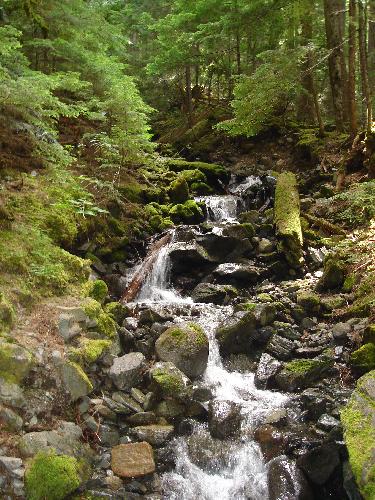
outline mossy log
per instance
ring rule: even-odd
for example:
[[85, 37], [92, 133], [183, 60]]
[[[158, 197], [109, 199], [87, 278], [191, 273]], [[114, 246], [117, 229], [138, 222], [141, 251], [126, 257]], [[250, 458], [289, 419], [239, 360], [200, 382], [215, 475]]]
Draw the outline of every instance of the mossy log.
[[276, 231], [279, 241], [278, 248], [285, 256], [290, 266], [294, 268], [299, 268], [303, 262], [303, 251], [302, 253], [303, 240], [300, 216], [300, 203], [297, 182], [295, 175], [289, 171], [281, 174], [278, 178], [276, 188], [275, 199], [274, 222], [276, 227]]

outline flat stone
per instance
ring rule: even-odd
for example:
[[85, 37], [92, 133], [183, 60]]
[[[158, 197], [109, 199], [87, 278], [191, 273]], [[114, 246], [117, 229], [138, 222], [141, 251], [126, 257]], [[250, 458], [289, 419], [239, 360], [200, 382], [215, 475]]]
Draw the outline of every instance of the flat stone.
[[133, 431], [139, 439], [147, 442], [152, 445], [156, 446], [160, 446], [172, 437], [174, 431], [174, 427], [170, 425], [149, 425], [147, 426], [139, 426], [134, 428]]
[[274, 382], [274, 378], [277, 374], [282, 368], [282, 363], [266, 353], [263, 353], [260, 359], [255, 376], [254, 382], [256, 387], [259, 389], [266, 389], [272, 387], [272, 383]]
[[141, 477], [155, 472], [155, 465], [153, 453], [153, 450], [150, 444], [145, 442], [136, 443], [122, 444], [112, 448], [111, 468], [115, 475], [124, 478], [132, 478]]
[[143, 370], [145, 366], [145, 358], [143, 354], [139, 352], [132, 352], [121, 357], [115, 358], [112, 367], [110, 368], [109, 375], [118, 389], [123, 390], [130, 391], [132, 387], [138, 385], [142, 379]]
[[291, 358], [291, 354], [294, 349], [294, 342], [279, 335], [274, 335], [270, 340], [267, 346], [267, 352], [269, 353], [278, 359], [283, 360], [288, 360]]
[[76, 401], [80, 398], [86, 396], [93, 390], [93, 386], [87, 376], [83, 370], [78, 364], [71, 362], [67, 362], [62, 365], [61, 369], [61, 373], [62, 379], [65, 389], [69, 394], [72, 401]]
[[140, 412], [134, 414], [127, 418], [127, 423], [134, 426], [138, 426], [155, 424], [158, 420], [154, 412]]

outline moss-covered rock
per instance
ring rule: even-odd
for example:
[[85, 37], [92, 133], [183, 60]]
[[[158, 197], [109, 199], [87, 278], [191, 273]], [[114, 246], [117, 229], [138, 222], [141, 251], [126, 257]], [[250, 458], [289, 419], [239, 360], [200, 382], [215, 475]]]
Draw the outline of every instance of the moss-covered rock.
[[193, 182], [190, 187], [191, 192], [195, 195], [200, 196], [209, 195], [214, 193], [214, 189], [204, 182]]
[[183, 160], [173, 159], [167, 160], [167, 166], [172, 170], [176, 172], [181, 172], [185, 170], [199, 170], [205, 174], [207, 178], [210, 185], [217, 185], [218, 181], [225, 184], [229, 181], [230, 175], [226, 168], [220, 165], [215, 164], [211, 163], [199, 162], [191, 162]]
[[169, 214], [171, 220], [175, 223], [193, 224], [197, 224], [204, 221], [204, 217], [203, 211], [198, 203], [193, 200], [188, 200], [183, 204], [179, 204], [175, 205], [170, 209]]
[[363, 339], [362, 339], [364, 344], [368, 343], [372, 343], [375, 344], [375, 325], [374, 323], [367, 326], [364, 332]]
[[172, 203], [179, 204], [183, 203], [188, 200], [190, 195], [189, 191], [189, 187], [186, 179], [182, 176], [178, 176], [177, 179], [172, 182], [168, 190], [169, 197]]
[[238, 312], [219, 326], [215, 333], [216, 337], [218, 341], [221, 353], [225, 355], [233, 353], [247, 353], [251, 351], [254, 340], [256, 336], [256, 330], [257, 320], [253, 311], [247, 312]]
[[189, 377], [194, 378], [203, 374], [206, 368], [208, 359], [208, 340], [204, 332], [201, 327], [194, 323], [187, 323], [181, 325], [170, 327], [160, 336], [156, 342], [155, 347], [158, 358], [163, 361], [171, 362], [184, 373]]
[[104, 311], [100, 303], [93, 299], [87, 299], [83, 306], [84, 311], [88, 317], [92, 322], [92, 329], [100, 336], [106, 338], [112, 339], [116, 336], [117, 330], [117, 326], [115, 321], [112, 316], [108, 313]]
[[286, 363], [281, 371], [277, 375], [275, 380], [278, 386], [283, 390], [292, 392], [300, 389], [309, 387], [322, 378], [333, 365], [333, 359], [328, 357], [324, 359], [297, 359]]
[[344, 429], [344, 438], [348, 449], [350, 464], [360, 490], [365, 500], [373, 500], [375, 497], [375, 434], [374, 430], [375, 426], [375, 371], [373, 370], [358, 380], [356, 390], [354, 391], [348, 404], [341, 413], [341, 419]]
[[3, 293], [0, 291], [0, 335], [9, 331], [13, 325], [15, 320], [15, 313], [14, 309], [10, 303], [6, 299]]
[[53, 453], [47, 453], [39, 452], [32, 460], [28, 466], [25, 475], [25, 480], [26, 496], [27, 500], [64, 500], [69, 495], [76, 491], [82, 481], [82, 467], [75, 458], [64, 455], [59, 456]]
[[353, 368], [361, 373], [365, 373], [375, 369], [375, 344], [371, 343], [365, 344], [357, 350], [352, 353], [350, 357], [350, 363]]
[[106, 283], [102, 280], [95, 280], [93, 281], [89, 281], [86, 286], [86, 290], [87, 296], [88, 296], [101, 303], [104, 302], [104, 301], [108, 294], [108, 287]]
[[93, 339], [89, 339], [83, 338], [80, 340], [80, 344], [78, 348], [71, 348], [69, 356], [70, 360], [72, 361], [89, 365], [96, 362], [105, 352], [109, 350], [112, 345], [112, 340]]
[[289, 265], [295, 268], [299, 268], [303, 261], [303, 254], [302, 250], [303, 240], [300, 216], [300, 203], [296, 177], [293, 173], [287, 172], [279, 175], [277, 181], [275, 198], [274, 221], [279, 242], [278, 247], [279, 251], [283, 253]]
[[88, 395], [93, 389], [93, 386], [87, 375], [79, 364], [69, 361], [62, 365], [61, 369], [61, 373], [62, 379], [65, 389], [70, 396], [73, 402], [77, 400], [81, 397]]
[[22, 382], [28, 375], [35, 363], [34, 357], [31, 352], [17, 344], [8, 342], [5, 340], [0, 340], [0, 377], [4, 379], [8, 382], [18, 384]]
[[104, 306], [104, 311], [112, 317], [116, 323], [120, 325], [123, 323], [124, 319], [130, 316], [130, 312], [129, 308], [125, 305], [120, 303], [121, 302], [110, 302]]
[[185, 170], [180, 173], [179, 176], [185, 179], [190, 187], [192, 183], [196, 183], [200, 182], [205, 183], [207, 182], [207, 178], [205, 174], [201, 171], [197, 169], [193, 169], [195, 170]]
[[189, 378], [171, 362], [160, 362], [155, 364], [150, 371], [150, 377], [154, 387], [163, 397], [170, 397], [180, 399], [187, 397], [192, 392]]
[[253, 224], [249, 223], [241, 223], [243, 224], [238, 224], [227, 226], [223, 231], [223, 235], [226, 236], [237, 239], [250, 239], [255, 236], [255, 230]]
[[324, 267], [323, 274], [319, 281], [317, 285], [317, 290], [323, 291], [328, 290], [336, 289], [342, 287], [345, 279], [345, 266], [343, 262], [334, 256], [330, 256], [325, 259], [324, 263]]
[[297, 294], [297, 304], [303, 308], [308, 313], [316, 314], [320, 312], [321, 306], [321, 301], [319, 296], [315, 293], [307, 291], [298, 291]]

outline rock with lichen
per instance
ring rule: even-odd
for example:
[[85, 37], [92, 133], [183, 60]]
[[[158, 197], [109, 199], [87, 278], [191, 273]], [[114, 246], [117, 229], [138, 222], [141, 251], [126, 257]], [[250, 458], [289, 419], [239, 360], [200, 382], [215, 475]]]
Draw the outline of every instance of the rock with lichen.
[[186, 323], [168, 328], [157, 340], [155, 346], [156, 353], [158, 358], [163, 361], [170, 361], [186, 375], [191, 378], [195, 378], [203, 374], [207, 366], [209, 349], [208, 344], [208, 340], [204, 332], [201, 327], [194, 323]]

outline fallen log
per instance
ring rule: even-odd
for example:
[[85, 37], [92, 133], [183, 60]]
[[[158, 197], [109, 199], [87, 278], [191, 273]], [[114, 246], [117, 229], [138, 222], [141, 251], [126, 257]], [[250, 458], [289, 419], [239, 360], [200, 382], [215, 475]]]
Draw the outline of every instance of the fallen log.
[[318, 227], [326, 232], [331, 235], [341, 235], [345, 236], [346, 234], [345, 230], [338, 226], [329, 222], [328, 221], [317, 217], [307, 213], [304, 213], [303, 216], [309, 223]]
[[122, 296], [120, 302], [124, 303], [131, 302], [135, 299], [139, 292], [146, 278], [151, 271], [161, 249], [169, 243], [171, 239], [171, 233], [167, 234], [152, 244], [148, 253], [140, 268], [135, 274], [129, 285]]
[[278, 238], [278, 250], [284, 254], [287, 261], [292, 268], [300, 268], [303, 263], [303, 240], [300, 216], [300, 202], [296, 176], [290, 172], [286, 172], [279, 175], [277, 179], [275, 198], [274, 221], [276, 229], [276, 234]]

